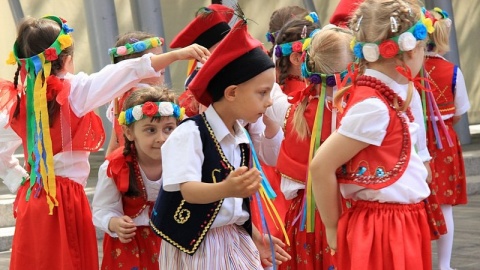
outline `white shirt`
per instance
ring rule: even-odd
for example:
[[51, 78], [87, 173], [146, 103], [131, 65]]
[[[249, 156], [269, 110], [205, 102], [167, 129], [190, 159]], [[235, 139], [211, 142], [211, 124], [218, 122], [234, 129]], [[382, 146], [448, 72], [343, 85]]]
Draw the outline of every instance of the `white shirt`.
[[[152, 68], [150, 58], [153, 54], [146, 54], [139, 58], [125, 60], [115, 64], [108, 65], [98, 72], [88, 75], [82, 72], [75, 75], [71, 74], [64, 75], [69, 80], [71, 85], [69, 100], [71, 108], [76, 116], [80, 117], [119, 96], [133, 87], [138, 84], [140, 80], [157, 76], [158, 73]], [[69, 152], [64, 152], [54, 155], [54, 169], [57, 176], [68, 178], [84, 186], [90, 173], [89, 155], [89, 151], [73, 151]], [[0, 145], [0, 162], [10, 161], [9, 166], [0, 166], [0, 177], [9, 177], [8, 181], [15, 184], [9, 184], [10, 191], [16, 191], [21, 183], [21, 179], [16, 179], [10, 180], [10, 174], [17, 178], [21, 173], [12, 173], [12, 154], [18, 146], [14, 148], [8, 144], [15, 142], [16, 139], [9, 135], [6, 142], [4, 138], [5, 134], [11, 134], [11, 127], [5, 128], [3, 124], [0, 128]]]
[[[401, 177], [393, 184], [385, 188], [375, 190], [366, 188], [353, 184], [340, 184], [340, 191], [345, 198], [351, 198], [357, 200], [377, 201], [381, 202], [404, 203], [417, 203], [429, 196], [430, 192], [429, 188], [426, 182], [427, 172], [422, 160], [415, 150], [415, 145], [419, 139], [418, 134], [419, 128], [424, 123], [411, 122], [404, 112], [403, 116], [407, 119], [411, 141], [411, 154], [405, 171]], [[353, 139], [375, 145], [380, 146], [386, 134], [386, 130], [390, 120], [387, 106], [377, 98], [369, 98], [352, 106], [343, 117], [338, 132], [343, 135]], [[374, 76], [388, 85], [393, 90], [400, 95], [406, 91], [408, 85], [393, 84], [387, 76], [376, 71], [367, 69], [364, 75]]]
[[[162, 147], [163, 175], [163, 187], [165, 191], [180, 191], [180, 184], [192, 181], [201, 182], [202, 176], [202, 164], [209, 161], [204, 159], [203, 150], [203, 146], [198, 127], [194, 121], [187, 121], [176, 128], [169, 137]], [[217, 140], [227, 159], [234, 168], [240, 167], [241, 163], [241, 155], [240, 144], [244, 143], [248, 144], [249, 141], [241, 124], [237, 121], [234, 126], [235, 134], [232, 135], [211, 104], [205, 112], [206, 119], [210, 125]], [[241, 225], [247, 221], [249, 217], [249, 213], [242, 208], [243, 198], [225, 198], [218, 214], [212, 225], [212, 228], [233, 224]]]
[[[122, 199], [122, 195], [119, 191], [113, 179], [108, 177], [106, 172], [108, 167], [109, 161], [107, 160], [100, 166], [98, 174], [98, 180], [92, 203], [92, 208], [93, 222], [96, 227], [114, 237], [119, 237], [108, 229], [108, 225], [111, 218], [124, 216]], [[161, 178], [153, 181], [148, 179], [140, 165], [140, 171], [147, 195], [147, 201], [154, 202], [156, 201], [162, 182]], [[133, 220], [136, 226], [149, 226], [149, 220], [150, 218], [149, 214], [150, 206], [148, 206], [136, 217]]]

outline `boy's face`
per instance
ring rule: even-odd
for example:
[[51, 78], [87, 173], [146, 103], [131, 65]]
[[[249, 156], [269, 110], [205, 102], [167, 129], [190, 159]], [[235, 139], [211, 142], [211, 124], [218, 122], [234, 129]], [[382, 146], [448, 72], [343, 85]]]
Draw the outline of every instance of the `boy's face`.
[[259, 117], [263, 115], [268, 107], [272, 105], [272, 101], [270, 94], [275, 81], [275, 73], [274, 68], [270, 68], [247, 81], [238, 85], [236, 92], [238, 102], [235, 103], [235, 109], [237, 112], [237, 117], [251, 123], [256, 122]]

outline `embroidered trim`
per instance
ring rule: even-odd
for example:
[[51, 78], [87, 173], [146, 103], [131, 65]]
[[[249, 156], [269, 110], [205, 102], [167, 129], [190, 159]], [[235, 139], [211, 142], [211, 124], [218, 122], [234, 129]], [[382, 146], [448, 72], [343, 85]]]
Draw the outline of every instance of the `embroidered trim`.
[[285, 117], [284, 119], [282, 128], [285, 133], [286, 124], [287, 126], [287, 121], [289, 117], [292, 107], [292, 105], [290, 105], [286, 112]]

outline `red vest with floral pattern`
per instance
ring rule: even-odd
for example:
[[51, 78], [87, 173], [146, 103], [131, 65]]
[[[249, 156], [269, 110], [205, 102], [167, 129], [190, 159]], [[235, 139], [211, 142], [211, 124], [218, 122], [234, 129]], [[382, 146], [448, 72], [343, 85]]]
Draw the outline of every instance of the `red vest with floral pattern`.
[[340, 183], [350, 184], [354, 184], [372, 189], [380, 189], [392, 185], [402, 176], [406, 169], [410, 156], [411, 146], [410, 135], [407, 122], [402, 112], [397, 111], [381, 93], [373, 88], [365, 86], [353, 86], [345, 95], [347, 98], [346, 108], [343, 115], [355, 104], [369, 98], [377, 98], [384, 102], [389, 109], [389, 116], [390, 120], [387, 128], [387, 132], [382, 142], [381, 146], [369, 145], [358, 153], [349, 161], [337, 170], [337, 178]]

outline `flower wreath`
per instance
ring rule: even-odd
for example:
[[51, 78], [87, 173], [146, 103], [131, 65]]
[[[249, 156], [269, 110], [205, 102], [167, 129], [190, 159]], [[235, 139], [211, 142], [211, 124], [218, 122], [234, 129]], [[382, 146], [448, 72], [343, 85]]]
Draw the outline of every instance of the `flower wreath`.
[[185, 108], [180, 108], [177, 104], [170, 102], [154, 102], [148, 101], [143, 104], [137, 105], [126, 110], [120, 113], [118, 119], [120, 125], [129, 125], [146, 117], [157, 117], [166, 116], [164, 117], [172, 116], [179, 120], [183, 120], [185, 113]]
[[320, 31], [318, 28], [313, 30], [310, 34], [308, 38], [304, 38], [300, 40], [295, 41], [281, 44], [278, 44], [275, 46], [274, 53], [276, 57], [288, 56], [289, 55], [293, 52], [301, 53], [305, 52], [308, 47], [310, 46], [311, 40], [314, 35]]
[[146, 50], [160, 46], [164, 45], [164, 39], [160, 37], [151, 37], [153, 38], [148, 38], [144, 40], [138, 41], [132, 44], [128, 43], [122, 46], [111, 48], [108, 50], [108, 54], [113, 58], [132, 54], [142, 52]]
[[[317, 23], [319, 22], [319, 18], [316, 12], [310, 12], [309, 14], [304, 17], [304, 19], [309, 21], [313, 23]], [[266, 33], [266, 37], [267, 41], [275, 45], [275, 41], [276, 37], [277, 36], [279, 31], [275, 31], [277, 32], [268, 32]]]
[[401, 34], [385, 40], [381, 42], [359, 42], [354, 38], [352, 41], [350, 46], [356, 58], [360, 59], [364, 59], [370, 62], [374, 62], [378, 60], [381, 55], [384, 58], [392, 58], [401, 53], [413, 50], [416, 46], [417, 41], [424, 40], [427, 38], [427, 34], [433, 32], [434, 28], [429, 26], [433, 25], [430, 18], [425, 18], [422, 13], [422, 18], [410, 28]]

